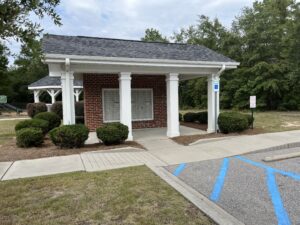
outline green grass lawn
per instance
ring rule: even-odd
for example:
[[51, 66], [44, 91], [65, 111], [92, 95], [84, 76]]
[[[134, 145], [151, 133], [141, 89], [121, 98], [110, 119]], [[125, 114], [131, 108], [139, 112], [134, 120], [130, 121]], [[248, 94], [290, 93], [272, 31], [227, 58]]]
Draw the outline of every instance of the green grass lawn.
[[[294, 130], [300, 129], [300, 111], [287, 112], [275, 111], [271, 111], [267, 112], [255, 112], [254, 115], [255, 118], [254, 125], [255, 128], [263, 129], [266, 132], [276, 132]], [[181, 113], [202, 111], [200, 110], [196, 110], [192, 109], [194, 110], [182, 110]], [[249, 111], [242, 111], [242, 113], [252, 113]]]
[[103, 225], [118, 224], [142, 224], [146, 225], [159, 224], [181, 225], [184, 224], [215, 224], [193, 205], [146, 167], [142, 166], [101, 172], [89, 173], [79, 172], [59, 175], [9, 181], [1, 181], [0, 186], [0, 224], [17, 224], [44, 225], [67, 224], [90, 225], [99, 224]]
[[0, 123], [0, 145], [2, 144], [11, 138], [15, 136], [15, 132], [14, 128], [17, 123], [22, 120], [1, 120]]

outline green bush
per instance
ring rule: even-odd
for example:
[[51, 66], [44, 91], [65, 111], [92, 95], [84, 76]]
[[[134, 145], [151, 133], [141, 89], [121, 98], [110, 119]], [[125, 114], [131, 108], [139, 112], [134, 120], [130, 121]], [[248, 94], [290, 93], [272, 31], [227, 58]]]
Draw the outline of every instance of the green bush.
[[47, 112], [47, 107], [45, 103], [28, 103], [26, 107], [28, 116], [30, 116], [32, 118], [37, 114], [43, 112]]
[[49, 135], [51, 140], [55, 145], [60, 147], [61, 148], [79, 148], [83, 146], [85, 142], [88, 138], [89, 131], [87, 127], [83, 125], [79, 124], [75, 124], [77, 125], [65, 125], [55, 128], [49, 132]]
[[46, 134], [48, 132], [48, 128], [49, 124], [48, 121], [40, 119], [37, 119], [33, 118], [35, 119], [25, 120], [21, 121], [17, 123], [15, 127], [15, 131], [18, 131], [25, 128], [38, 128], [42, 130], [43, 134]]
[[188, 112], [184, 114], [183, 117], [184, 122], [195, 122], [197, 119], [197, 113], [189, 112]]
[[252, 124], [253, 121], [254, 123], [254, 116], [252, 119], [252, 115], [246, 114], [245, 113], [245, 118], [246, 116], [248, 122], [248, 126], [249, 128]]
[[208, 115], [207, 111], [202, 111], [204, 112], [200, 112], [196, 113], [196, 121], [197, 121], [201, 124], [207, 124], [208, 122]]
[[96, 129], [97, 136], [105, 145], [118, 144], [123, 143], [128, 137], [128, 135], [129, 131], [127, 126], [120, 123], [108, 123], [99, 128]]
[[[75, 108], [76, 124], [84, 124], [84, 101], [80, 101], [75, 103]], [[51, 112], [53, 112], [57, 114], [62, 120], [63, 116], [63, 113], [62, 102], [55, 102], [51, 107]]]
[[240, 113], [234, 112], [225, 112], [219, 114], [218, 121], [219, 128], [223, 133], [240, 132], [247, 129], [249, 127], [248, 124], [248, 120], [246, 116]]
[[181, 113], [179, 113], [179, 121], [182, 121], [183, 117]]
[[16, 133], [17, 146], [24, 148], [31, 147], [37, 147], [42, 145], [44, 138], [44, 136], [42, 130], [38, 128], [25, 128], [18, 130]]
[[40, 113], [34, 116], [34, 119], [40, 119], [48, 121], [48, 131], [49, 131], [55, 128], [60, 126], [61, 122], [61, 118], [56, 114], [52, 112], [44, 112]]
[[63, 118], [63, 114], [62, 103], [61, 101], [56, 101], [58, 102], [53, 103], [51, 107], [50, 111], [58, 115], [61, 119]]

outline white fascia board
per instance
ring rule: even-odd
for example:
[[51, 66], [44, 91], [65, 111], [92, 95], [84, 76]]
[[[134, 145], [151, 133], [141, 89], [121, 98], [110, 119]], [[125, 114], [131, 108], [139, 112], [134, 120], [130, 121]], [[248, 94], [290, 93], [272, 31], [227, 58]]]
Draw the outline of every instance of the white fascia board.
[[185, 67], [206, 68], [220, 68], [224, 65], [226, 65], [226, 68], [231, 69], [237, 68], [240, 63], [236, 62], [224, 62], [202, 61], [195, 61], [179, 60], [157, 59], [130, 58], [112, 57], [90, 56], [69, 55], [57, 54], [45, 54], [45, 63], [63, 63], [65, 60], [65, 58], [70, 58], [71, 63], [80, 64], [95, 64], [118, 65], [127, 65], [132, 66], [136, 65], [143, 66], [178, 67]]
[[[28, 87], [29, 90], [37, 90], [52, 89], [61, 89], [61, 86], [38, 86], [36, 87]], [[83, 86], [75, 86], [72, 88], [76, 89], [74, 88], [79, 89], [83, 89]]]

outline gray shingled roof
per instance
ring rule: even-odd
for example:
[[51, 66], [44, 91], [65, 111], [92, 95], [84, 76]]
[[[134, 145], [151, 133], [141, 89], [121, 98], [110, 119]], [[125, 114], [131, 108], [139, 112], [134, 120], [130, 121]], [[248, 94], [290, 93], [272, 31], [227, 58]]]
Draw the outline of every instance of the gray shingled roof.
[[[59, 86], [61, 85], [61, 81], [60, 77], [55, 77], [45, 76], [39, 80], [34, 82], [27, 86], [32, 88], [35, 87], [36, 87], [51, 86], [56, 87], [54, 86]], [[83, 86], [82, 80], [74, 80], [74, 86]]]
[[203, 46], [198, 45], [180, 44], [170, 43], [148, 42], [129, 40], [103, 38], [76, 36], [67, 36], [46, 34], [43, 38], [42, 44], [44, 53], [47, 54], [60, 54], [69, 55], [92, 56], [117, 57], [133, 58], [156, 59], [182, 60], [193, 61], [203, 61], [226, 62], [235, 62], [235, 61], [227, 57], [217, 53]]

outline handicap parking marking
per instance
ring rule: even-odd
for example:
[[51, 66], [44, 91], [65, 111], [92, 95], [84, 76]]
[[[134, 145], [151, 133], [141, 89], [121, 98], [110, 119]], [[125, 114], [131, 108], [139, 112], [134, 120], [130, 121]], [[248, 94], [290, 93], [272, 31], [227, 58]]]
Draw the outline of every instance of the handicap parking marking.
[[256, 162], [244, 157], [240, 156], [234, 156], [234, 158], [238, 159], [254, 166], [262, 168], [268, 170], [268, 169], [275, 173], [281, 174], [282, 175], [287, 176], [295, 180], [300, 181], [300, 175], [295, 173], [289, 172], [288, 172], [271, 167], [261, 163]]
[[221, 193], [224, 185], [226, 175], [228, 170], [229, 164], [229, 158], [224, 158], [223, 161], [219, 174], [216, 181], [212, 192], [210, 196], [210, 200], [217, 202], [219, 200], [220, 196]]
[[[264, 169], [266, 174], [266, 181], [270, 199], [271, 199], [273, 206], [275, 215], [277, 219], [279, 225], [289, 225], [291, 224], [289, 216], [283, 204], [278, 186], [276, 182], [275, 174], [280, 174], [284, 176], [288, 177], [297, 181], [300, 181], [300, 175], [295, 173], [285, 171], [277, 169], [255, 161], [249, 159], [241, 156], [234, 156], [233, 158], [237, 159], [243, 162], [251, 165], [256, 167]], [[225, 181], [230, 162], [229, 158], [224, 158], [217, 177], [212, 191], [210, 196], [210, 200], [217, 202], [219, 201]]]
[[178, 176], [179, 176], [181, 172], [185, 169], [186, 165], [186, 163], [183, 163], [179, 165], [178, 166], [173, 173], [173, 175], [177, 177]]
[[291, 223], [287, 212], [284, 207], [276, 181], [276, 179], [274, 173], [271, 169], [267, 169], [266, 171], [267, 175], [267, 184], [270, 197], [272, 201], [276, 217], [277, 217], [278, 225], [290, 225]]

